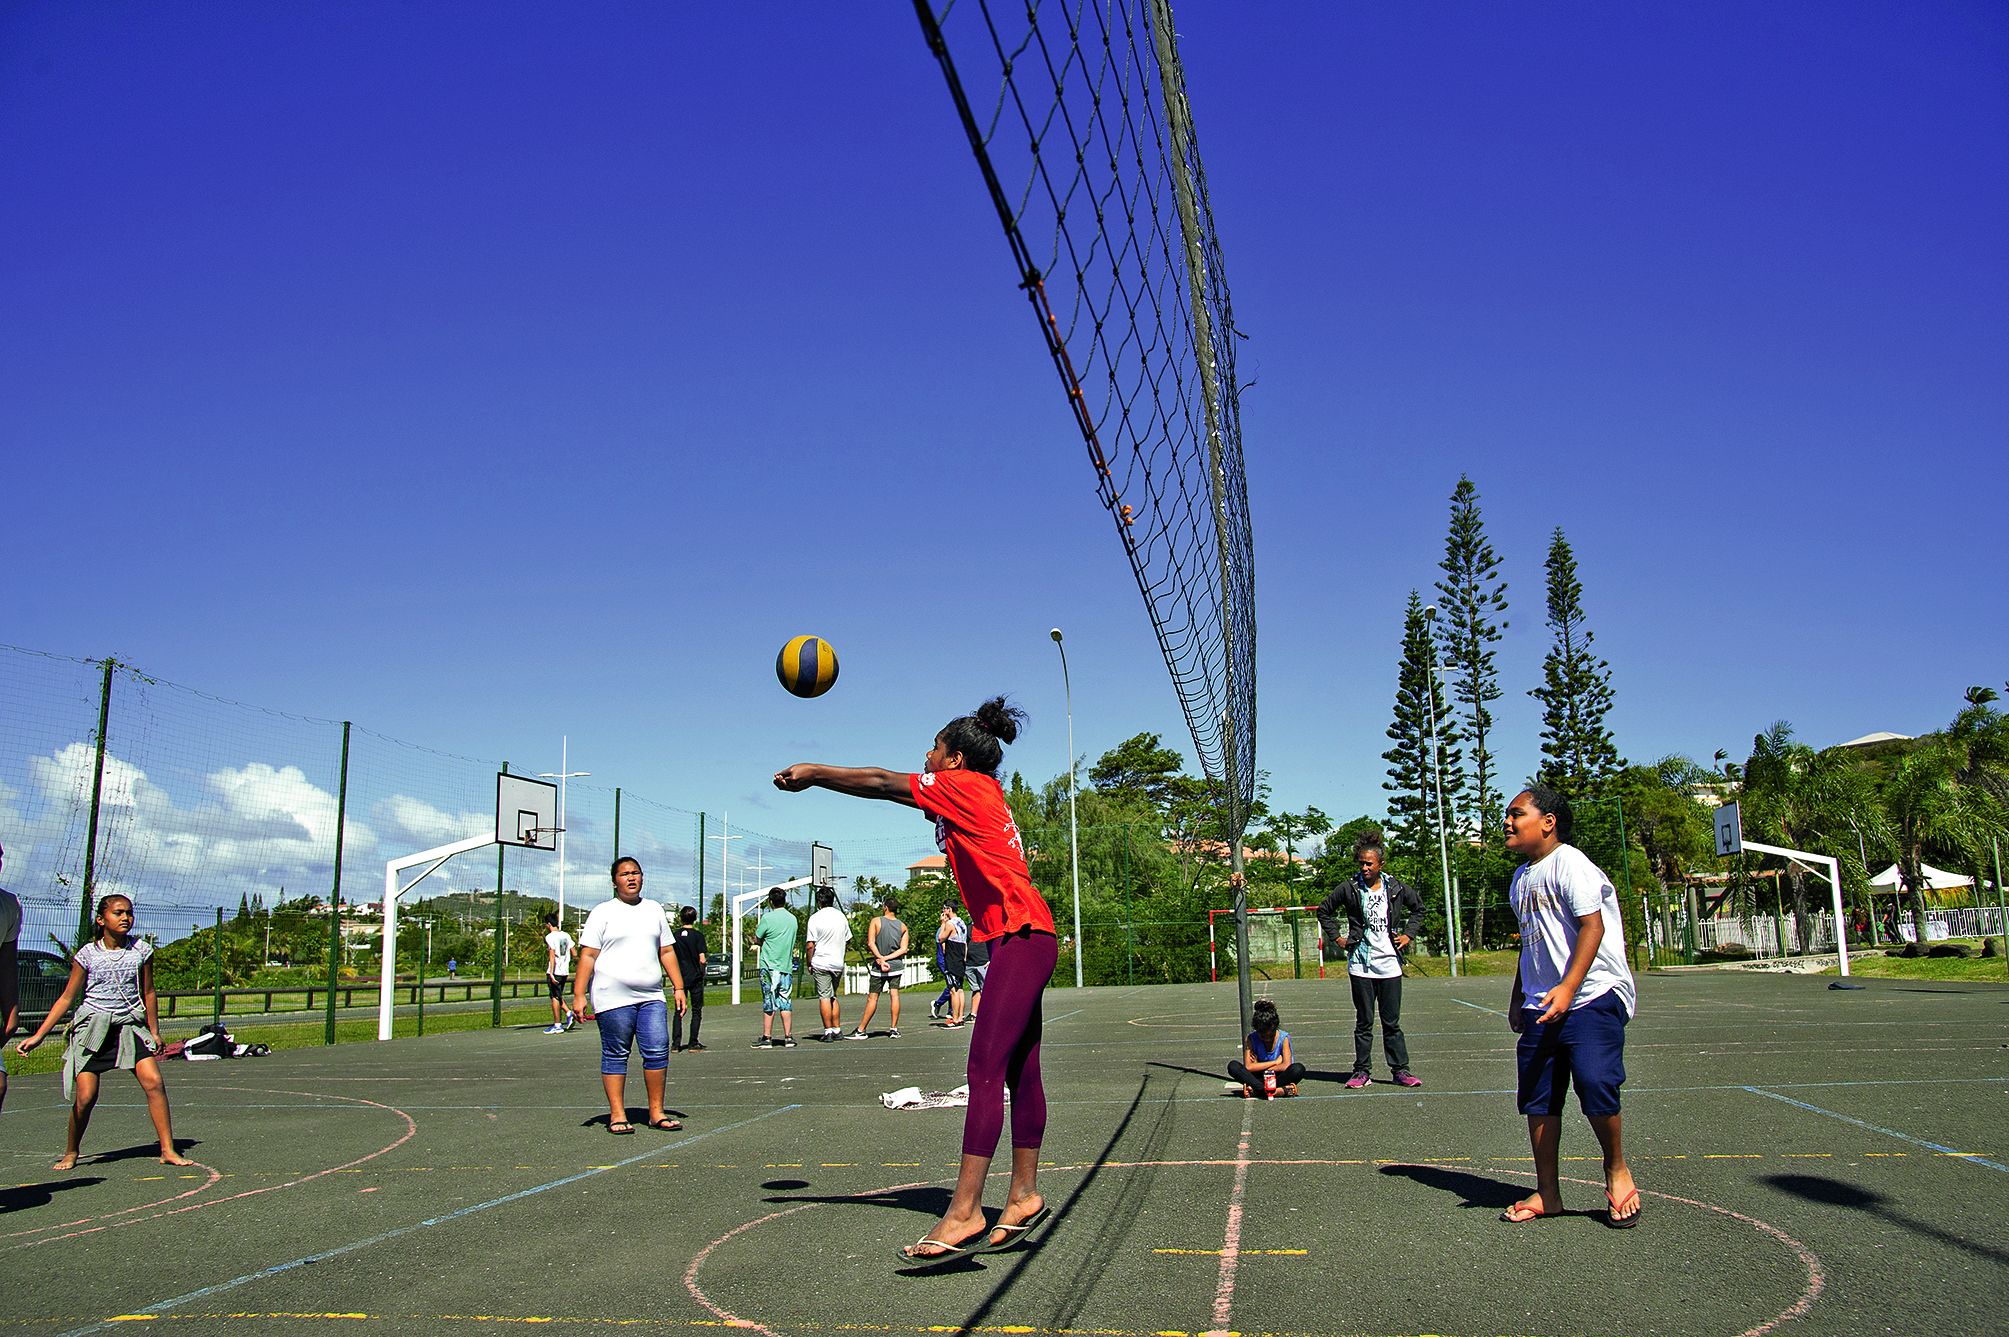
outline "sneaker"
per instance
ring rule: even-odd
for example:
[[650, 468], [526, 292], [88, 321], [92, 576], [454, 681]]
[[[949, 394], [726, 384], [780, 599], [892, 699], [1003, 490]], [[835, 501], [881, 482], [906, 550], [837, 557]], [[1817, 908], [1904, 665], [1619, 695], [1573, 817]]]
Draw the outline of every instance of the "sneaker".
[[896, 1039], [900, 1038], [900, 1031], [896, 1028], [891, 1028], [888, 1033], [888, 1038]]
[[565, 1029], [562, 1025], [554, 1023], [554, 1024], [545, 1028], [542, 1033], [547, 1034], [563, 1034]]
[[762, 1036], [755, 1039], [752, 1043], [751, 1047], [757, 1049], [764, 1049], [772, 1047], [778, 1047], [778, 1042], [771, 1041], [768, 1036]]
[[938, 1004], [931, 1003], [929, 1009], [930, 1020], [940, 1020], [940, 1007]]
[[577, 1013], [567, 1008], [560, 1029], [568, 1031], [577, 1025], [578, 1019]]
[[797, 1047], [797, 1041], [791, 1036], [786, 1036], [781, 1042], [781, 1047], [792, 1048]]
[[1355, 1090], [1367, 1087], [1372, 1082], [1369, 1073], [1362, 1071], [1356, 1071], [1348, 1079], [1345, 1084], [1346, 1089]]
[[1420, 1080], [1407, 1070], [1399, 1070], [1394, 1073], [1392, 1079], [1396, 1085], [1406, 1088], [1417, 1088], [1423, 1085]]
[[685, 1047], [686, 1052], [699, 1052], [703, 1051], [707, 1048], [699, 1043], [693, 1042]]
[[844, 1037], [849, 1040], [864, 1040], [869, 1038], [868, 1033], [862, 1030], [854, 1030]]

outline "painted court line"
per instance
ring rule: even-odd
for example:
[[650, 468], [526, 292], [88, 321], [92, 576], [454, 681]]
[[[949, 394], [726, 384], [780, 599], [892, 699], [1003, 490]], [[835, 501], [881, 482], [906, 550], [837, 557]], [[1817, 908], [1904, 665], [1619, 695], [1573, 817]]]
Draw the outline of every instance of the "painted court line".
[[1878, 1133], [1964, 1161], [2009, 1174], [2009, 1166], [1991, 1159], [1958, 1151], [1952, 1148], [1790, 1098], [1773, 1091], [1753, 1086], [1743, 1086], [1743, 1090]]
[[134, 1313], [120, 1315], [64, 1332], [60, 1337], [77, 1337], [105, 1330], [114, 1324], [155, 1317], [193, 1302], [308, 1265], [323, 1262], [416, 1232], [563, 1187], [692, 1143], [801, 1108], [800, 1104], [790, 1104], [662, 1146], [657, 1146], [610, 1165], [595, 1167], [535, 1186], [380, 1233], [370, 1237], [252, 1272], [143, 1307]]
[[1245, 1103], [1235, 1166], [1235, 1177], [1229, 1203], [1213, 1312], [1213, 1333], [1228, 1333], [1240, 1251], [1240, 1242], [1246, 1185], [1250, 1163], [1250, 1142], [1254, 1102]]
[[1460, 999], [1453, 998], [1451, 1001], [1459, 1005], [1505, 1019], [1508, 1015], [1504, 1012]]

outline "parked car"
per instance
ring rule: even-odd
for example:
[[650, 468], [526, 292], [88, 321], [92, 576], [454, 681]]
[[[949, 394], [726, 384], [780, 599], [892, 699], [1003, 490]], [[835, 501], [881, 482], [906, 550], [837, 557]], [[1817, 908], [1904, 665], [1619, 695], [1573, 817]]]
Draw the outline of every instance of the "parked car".
[[728, 954], [721, 952], [707, 952], [704, 970], [707, 985], [729, 983], [731, 976], [731, 960]]
[[69, 963], [61, 956], [43, 950], [20, 948], [17, 952], [17, 977], [19, 985], [19, 1016], [25, 1021], [29, 1016], [39, 1017], [46, 1015], [62, 991], [69, 976]]

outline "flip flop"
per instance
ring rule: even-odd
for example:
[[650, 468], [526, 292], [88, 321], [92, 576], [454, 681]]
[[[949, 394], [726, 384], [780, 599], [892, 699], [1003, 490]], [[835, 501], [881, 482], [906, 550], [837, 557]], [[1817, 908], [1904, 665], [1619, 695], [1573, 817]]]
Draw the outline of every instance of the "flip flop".
[[[1044, 1204], [1022, 1222], [1012, 1223], [998, 1222], [985, 1233], [985, 1242], [975, 1247], [975, 1252], [1000, 1252], [1010, 1249], [1029, 1238], [1032, 1232], [1047, 1221], [1051, 1214], [1050, 1207]], [[989, 1236], [1003, 1230], [1006, 1237], [1001, 1241], [991, 1242]]]
[[[930, 1237], [924, 1237], [914, 1243], [903, 1247], [897, 1253], [902, 1262], [915, 1267], [929, 1267], [967, 1257], [982, 1250], [967, 1240], [960, 1245]], [[930, 1247], [940, 1251], [926, 1254], [917, 1254], [910, 1251], [924, 1247]]]
[[[1643, 1204], [1636, 1186], [1623, 1200], [1614, 1199], [1608, 1189], [1605, 1194], [1610, 1210], [1606, 1223], [1613, 1229], [1628, 1229], [1637, 1226], [1643, 1213]], [[1620, 1215], [1622, 1209], [1629, 1205], [1634, 1208], [1629, 1215]]]
[[607, 1127], [610, 1134], [620, 1136], [633, 1135], [636, 1131], [632, 1123], [624, 1121], [610, 1122]]
[[650, 1121], [648, 1125], [651, 1129], [661, 1131], [680, 1131], [684, 1128], [680, 1120], [668, 1116]]
[[1506, 1223], [1519, 1225], [1532, 1221], [1561, 1215], [1562, 1213], [1553, 1213], [1543, 1212], [1528, 1206], [1523, 1202], [1513, 1204], [1499, 1216], [1499, 1220]]

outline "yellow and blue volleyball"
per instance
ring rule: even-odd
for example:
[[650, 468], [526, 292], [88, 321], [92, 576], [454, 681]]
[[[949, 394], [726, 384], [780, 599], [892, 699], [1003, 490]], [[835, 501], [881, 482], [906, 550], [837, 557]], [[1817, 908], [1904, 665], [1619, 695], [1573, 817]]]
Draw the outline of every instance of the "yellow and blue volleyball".
[[817, 636], [805, 635], [792, 638], [782, 649], [776, 659], [776, 675], [784, 689], [797, 697], [814, 698], [828, 690], [836, 681], [839, 669], [836, 653], [828, 642]]

